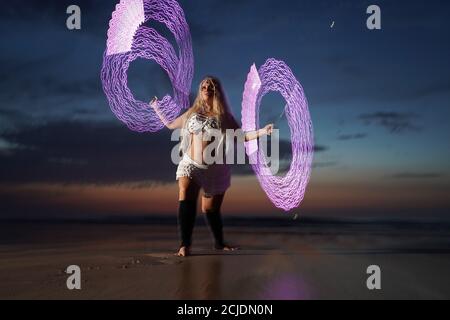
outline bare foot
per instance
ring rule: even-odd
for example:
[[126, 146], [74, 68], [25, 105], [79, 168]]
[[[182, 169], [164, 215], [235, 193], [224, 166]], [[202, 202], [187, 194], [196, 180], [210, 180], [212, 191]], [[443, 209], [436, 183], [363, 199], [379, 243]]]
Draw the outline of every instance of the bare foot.
[[217, 250], [228, 251], [232, 251], [239, 250], [239, 247], [235, 246], [233, 246], [225, 244], [226, 245], [220, 246], [216, 246], [215, 249]]
[[176, 256], [181, 257], [186, 257], [190, 255], [190, 251], [189, 247], [184, 247], [184, 246], [179, 249], [178, 253], [175, 253]]

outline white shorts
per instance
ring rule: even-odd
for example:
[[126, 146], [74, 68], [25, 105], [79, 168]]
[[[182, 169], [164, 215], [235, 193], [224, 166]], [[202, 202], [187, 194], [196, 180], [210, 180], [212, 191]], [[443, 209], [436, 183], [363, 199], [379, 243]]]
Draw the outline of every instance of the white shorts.
[[229, 166], [225, 164], [221, 164], [203, 165], [198, 163], [192, 159], [185, 153], [177, 168], [176, 179], [177, 180], [181, 177], [188, 177], [196, 182], [204, 191], [204, 196], [209, 197], [216, 195], [224, 194], [231, 184], [231, 172]]

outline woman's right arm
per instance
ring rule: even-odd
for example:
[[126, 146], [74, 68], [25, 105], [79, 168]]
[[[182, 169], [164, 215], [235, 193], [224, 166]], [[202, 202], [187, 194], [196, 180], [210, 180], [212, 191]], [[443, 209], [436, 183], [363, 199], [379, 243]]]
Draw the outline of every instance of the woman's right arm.
[[155, 112], [166, 127], [171, 130], [180, 129], [183, 127], [185, 119], [187, 113], [186, 112], [171, 122], [167, 121], [167, 120], [162, 113], [157, 104], [157, 99], [155, 96], [150, 103], [150, 105], [155, 111]]

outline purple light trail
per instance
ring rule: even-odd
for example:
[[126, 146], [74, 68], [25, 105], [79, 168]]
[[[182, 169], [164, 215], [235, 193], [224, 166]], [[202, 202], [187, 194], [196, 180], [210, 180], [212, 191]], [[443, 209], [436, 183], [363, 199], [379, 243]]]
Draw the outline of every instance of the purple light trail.
[[[112, 15], [108, 32], [107, 46], [104, 56], [101, 74], [102, 85], [112, 112], [133, 131], [142, 132], [155, 132], [161, 130], [164, 125], [149, 104], [135, 99], [127, 84], [127, 72], [130, 64], [138, 57], [154, 61], [166, 71], [173, 87], [173, 96], [165, 95], [158, 103], [158, 108], [169, 122], [175, 119], [182, 110], [189, 107], [189, 94], [192, 82], [194, 66], [191, 35], [183, 10], [176, 0], [121, 0]], [[246, 150], [259, 181], [269, 198], [275, 206], [287, 211], [299, 206], [304, 197], [305, 190], [309, 181], [314, 147], [312, 125], [307, 102], [303, 89], [288, 66], [284, 62], [269, 58], [259, 70], [253, 65], [248, 76], [243, 95], [242, 110], [242, 122], [244, 131], [256, 130], [259, 125], [259, 109], [262, 98], [270, 91], [279, 91], [287, 103], [285, 112], [291, 132], [292, 158], [290, 169], [284, 177], [273, 176], [268, 167], [265, 156], [258, 148], [257, 140], [246, 143]], [[174, 36], [178, 47], [178, 51], [162, 36], [155, 29], [142, 25], [151, 19], [164, 24]]]
[[[103, 89], [107, 97], [112, 112], [133, 131], [142, 132], [155, 132], [162, 129], [163, 125], [153, 109], [149, 106], [149, 102], [143, 102], [135, 99], [127, 84], [127, 73], [130, 63], [138, 58], [142, 58], [155, 61], [166, 71], [173, 86], [173, 96], [166, 95], [158, 102], [158, 106], [168, 121], [175, 119], [182, 110], [189, 107], [189, 94], [192, 82], [194, 65], [191, 35], [182, 9], [176, 0], [122, 0], [117, 6], [112, 15], [108, 32], [107, 48], [105, 52], [101, 74]], [[174, 36], [178, 47], [178, 53], [169, 42], [154, 29], [142, 25], [150, 19], [165, 24]]]
[[266, 157], [262, 151], [258, 149], [257, 140], [246, 142], [246, 150], [253, 168], [264, 191], [275, 206], [284, 210], [289, 211], [299, 206], [304, 197], [305, 190], [310, 178], [314, 146], [312, 124], [307, 101], [302, 87], [293, 74], [291, 70], [284, 62], [269, 58], [257, 71], [255, 64], [251, 67], [244, 89], [242, 105], [242, 126], [244, 131], [258, 130], [259, 124], [259, 111], [262, 98], [270, 91], [277, 91], [283, 96], [287, 103], [286, 110], [286, 116], [291, 133], [292, 155], [292, 160], [289, 171], [282, 177], [274, 176], [267, 165]]

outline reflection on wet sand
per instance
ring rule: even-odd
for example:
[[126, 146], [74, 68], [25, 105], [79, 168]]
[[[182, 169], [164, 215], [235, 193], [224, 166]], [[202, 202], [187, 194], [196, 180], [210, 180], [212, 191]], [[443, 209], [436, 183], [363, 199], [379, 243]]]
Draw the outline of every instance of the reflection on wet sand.
[[[203, 260], [201, 257], [192, 257], [188, 258], [179, 266], [178, 279], [179, 286], [176, 293], [176, 298], [181, 299], [203, 299], [210, 300], [219, 299], [222, 295], [221, 286], [222, 264], [221, 256], [213, 256]], [[201, 268], [194, 267], [199, 263], [192, 260], [197, 258], [198, 259], [202, 259]]]
[[[187, 258], [173, 256], [175, 226], [152, 225], [48, 223], [32, 224], [0, 224], [0, 298], [17, 299], [238, 299], [246, 300], [265, 299], [417, 299], [425, 298], [446, 299], [450, 297], [450, 278], [438, 276], [447, 274], [450, 267], [450, 224], [441, 221], [435, 222], [344, 222], [322, 221], [308, 223], [304, 221], [296, 227], [280, 226], [243, 226], [227, 228], [227, 233], [233, 241], [240, 244], [241, 250], [231, 253], [219, 253], [209, 249], [211, 244], [207, 227], [201, 226], [197, 229], [194, 255]], [[67, 290], [65, 268], [74, 263], [82, 268], [82, 290], [75, 292]], [[383, 288], [381, 292], [369, 291], [366, 286], [367, 267], [371, 265], [377, 265], [381, 267]]]

